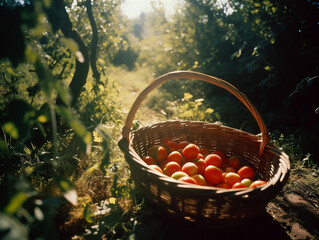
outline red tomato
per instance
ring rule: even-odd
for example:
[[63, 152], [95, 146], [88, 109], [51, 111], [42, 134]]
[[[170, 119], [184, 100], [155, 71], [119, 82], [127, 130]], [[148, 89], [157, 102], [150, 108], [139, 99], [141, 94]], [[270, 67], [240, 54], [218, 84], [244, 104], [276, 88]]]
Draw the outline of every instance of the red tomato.
[[195, 180], [196, 179], [191, 178], [193, 177], [186, 176], [184, 177], [182, 177], [178, 179], [180, 181], [193, 184], [197, 184]]
[[237, 155], [234, 155], [230, 157], [228, 161], [228, 165], [233, 168], [237, 170], [241, 167], [241, 157]]
[[181, 169], [180, 165], [176, 162], [168, 162], [164, 168], [164, 172], [167, 176], [171, 176], [174, 173], [178, 171], [181, 171]]
[[191, 143], [187, 141], [181, 141], [182, 142], [179, 142], [177, 147], [179, 148], [177, 149], [183, 149], [189, 144]]
[[223, 181], [222, 171], [220, 169], [212, 165], [208, 165], [210, 166], [207, 166], [204, 173], [204, 178], [205, 176], [206, 181], [212, 184], [217, 184]]
[[178, 162], [176, 163], [181, 164], [182, 160], [182, 156], [180, 152], [176, 151], [174, 151], [170, 153], [167, 157], [167, 161], [170, 162]]
[[204, 175], [205, 168], [207, 167], [206, 163], [204, 159], [198, 159], [198, 160], [194, 162], [198, 168], [197, 173], [198, 171], [198, 174]]
[[150, 156], [145, 156], [143, 159], [143, 161], [149, 165], [154, 165], [155, 164], [155, 160]]
[[161, 173], [163, 173], [162, 169], [157, 165], [150, 165], [148, 166], [155, 170]]
[[153, 157], [155, 159], [160, 163], [166, 160], [168, 154], [167, 149], [162, 146], [158, 145], [156, 145], [152, 146], [149, 150], [149, 155]]
[[199, 153], [199, 147], [196, 145], [191, 143], [187, 145], [183, 150], [183, 154], [184, 158], [188, 161], [191, 161], [197, 158]]
[[236, 173], [230, 172], [226, 174], [225, 177], [226, 182], [229, 186], [233, 186], [235, 183], [240, 182], [241, 182], [241, 177]]
[[219, 168], [222, 166], [222, 158], [216, 154], [210, 154], [206, 156], [205, 161], [207, 166], [211, 165], [215, 166]]
[[218, 150], [213, 153], [216, 154], [221, 157], [221, 158], [224, 162], [227, 158], [226, 154], [222, 151]]
[[246, 185], [240, 182], [236, 182], [232, 187], [233, 189], [242, 188], [247, 188]]
[[200, 174], [196, 174], [191, 177], [197, 182], [195, 183], [202, 186], [206, 186], [206, 181], [204, 177]]
[[185, 163], [182, 167], [182, 171], [186, 173], [190, 176], [192, 176], [196, 174], [197, 174], [198, 168], [195, 163], [191, 162], [189, 162]]
[[172, 141], [168, 140], [165, 145], [166, 145], [170, 152], [177, 151], [178, 149], [178, 144], [174, 141]]
[[252, 180], [254, 177], [255, 173], [254, 169], [248, 166], [245, 166], [241, 167], [238, 171], [238, 173], [241, 177], [243, 179], [247, 178]]

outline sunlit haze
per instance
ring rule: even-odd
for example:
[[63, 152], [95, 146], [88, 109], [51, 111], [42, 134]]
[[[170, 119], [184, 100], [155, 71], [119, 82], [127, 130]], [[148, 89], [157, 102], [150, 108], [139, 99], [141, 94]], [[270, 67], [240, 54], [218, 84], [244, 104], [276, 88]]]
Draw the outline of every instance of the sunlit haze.
[[150, 3], [154, 2], [156, 4], [160, 4], [161, 2], [164, 6], [167, 14], [169, 15], [173, 14], [177, 5], [179, 1], [180, 0], [131, 0], [127, 0], [122, 4], [121, 8], [124, 14], [128, 16], [128, 18], [132, 19], [133, 18], [139, 17], [142, 12], [146, 13], [152, 11], [152, 4]]

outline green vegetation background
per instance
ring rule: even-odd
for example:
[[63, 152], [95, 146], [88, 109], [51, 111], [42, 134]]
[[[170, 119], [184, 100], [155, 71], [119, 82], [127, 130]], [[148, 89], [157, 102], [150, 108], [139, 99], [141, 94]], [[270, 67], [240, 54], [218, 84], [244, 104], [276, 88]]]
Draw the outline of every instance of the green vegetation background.
[[[126, 116], [137, 95], [155, 78], [167, 72], [178, 70], [193, 70], [219, 77], [231, 83], [247, 95], [260, 112], [270, 132], [273, 143], [281, 147], [290, 157], [294, 166], [316, 168], [318, 161], [319, 116], [314, 112], [319, 105], [318, 97], [319, 81], [319, 2], [314, 0], [274, 1], [231, 0], [223, 4], [219, 1], [185, 0], [173, 15], [168, 18], [162, 5], [156, 5], [152, 13], [142, 14], [139, 18], [131, 20], [122, 15], [119, 9], [122, 1], [83, 1], [41, 0], [17, 1], [0, 0], [0, 26], [2, 42], [0, 48], [0, 117], [1, 123], [0, 146], [0, 183], [2, 196], [0, 200], [0, 235], [6, 239], [65, 239], [76, 238], [113, 239], [134, 237], [142, 220], [151, 213], [131, 182], [129, 170], [117, 145]], [[138, 111], [134, 127], [171, 119], [181, 119], [220, 122], [226, 125], [259, 134], [257, 125], [239, 101], [222, 90], [207, 84], [189, 81], [170, 81], [152, 93]], [[151, 226], [145, 234], [150, 234], [154, 230]]]

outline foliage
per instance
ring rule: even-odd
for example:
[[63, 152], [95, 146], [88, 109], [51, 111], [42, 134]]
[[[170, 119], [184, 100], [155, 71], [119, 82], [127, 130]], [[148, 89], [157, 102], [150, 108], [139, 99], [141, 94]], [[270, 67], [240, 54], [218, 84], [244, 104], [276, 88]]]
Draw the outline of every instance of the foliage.
[[[144, 25], [143, 51], [139, 55], [138, 62], [141, 66], [145, 65], [154, 66], [154, 72], [158, 75], [174, 70], [194, 70], [219, 77], [231, 83], [247, 95], [260, 112], [271, 132], [280, 129], [287, 135], [302, 132], [307, 136], [300, 143], [305, 151], [312, 152], [312, 156], [318, 157], [317, 151], [310, 142], [317, 142], [318, 129], [317, 125], [318, 117], [313, 111], [318, 107], [317, 95], [313, 92], [317, 87], [316, 83], [302, 88], [295, 98], [293, 93], [297, 84], [304, 78], [318, 75], [318, 38], [319, 34], [318, 15], [318, 1], [265, 1], [255, 2], [250, 0], [240, 1], [235, 0], [224, 3], [217, 1], [209, 1], [187, 0], [171, 19], [167, 19], [163, 14], [154, 14], [154, 16], [146, 16], [147, 21]], [[181, 83], [174, 82], [165, 84], [162, 88], [171, 95], [181, 97], [175, 89], [182, 89], [186, 92], [195, 89], [204, 94], [203, 98], [219, 113], [223, 123], [236, 127], [244, 126], [256, 133], [256, 127], [250, 127], [252, 121], [247, 121], [238, 109], [239, 105], [234, 98], [224, 93], [223, 89], [216, 89], [202, 83]], [[147, 27], [152, 21], [154, 28]], [[146, 35], [153, 30], [154, 34]]]
[[[110, 134], [105, 127], [95, 120], [91, 129], [87, 129], [85, 120], [81, 121], [78, 115], [82, 111], [70, 108], [72, 97], [70, 90], [67, 86], [74, 67], [74, 60], [79, 50], [77, 44], [71, 39], [64, 37], [58, 32], [53, 32], [48, 23], [46, 13], [50, 13], [50, 4], [45, 1], [30, 1], [23, 5], [11, 3], [5, 4], [1, 3], [1, 12], [11, 15], [13, 11], [17, 15], [18, 21], [22, 17], [34, 16], [36, 20], [33, 25], [27, 25], [22, 20], [14, 29], [24, 36], [10, 43], [11, 34], [6, 36], [7, 45], [14, 47], [17, 41], [22, 47], [17, 48], [19, 56], [6, 54], [0, 56], [8, 59], [1, 59], [1, 94], [6, 97], [1, 99], [1, 125], [2, 133], [0, 138], [1, 156], [1, 169], [0, 182], [1, 190], [5, 194], [1, 201], [1, 215], [8, 220], [8, 225], [2, 225], [1, 232], [8, 236], [16, 236], [16, 239], [31, 239], [35, 238], [56, 239], [58, 235], [56, 224], [62, 224], [67, 218], [64, 212], [65, 220], [55, 219], [60, 208], [68, 205], [66, 201], [74, 205], [78, 205], [78, 194], [74, 186], [74, 180], [78, 178], [82, 172], [84, 167], [89, 167], [92, 163], [87, 165], [83, 164], [86, 154], [92, 154], [92, 132], [100, 134], [101, 140], [97, 141], [95, 136], [93, 145], [94, 149], [93, 153], [99, 156], [98, 162], [100, 171], [106, 174], [110, 161]], [[93, 109], [100, 121], [103, 114], [109, 113], [107, 121], [119, 124], [120, 113], [112, 100], [105, 103], [108, 107], [99, 106]], [[99, 91], [97, 93], [105, 96], [111, 92]], [[39, 226], [46, 222], [46, 227], [40, 230]], [[104, 88], [100, 83], [100, 91]], [[117, 98], [111, 94], [109, 97]]]
[[[126, 115], [137, 93], [141, 92], [156, 76], [175, 70], [194, 70], [221, 77], [233, 84], [249, 96], [260, 111], [271, 131], [273, 143], [283, 149], [291, 158], [295, 169], [318, 168], [312, 160], [317, 158], [316, 152], [318, 127], [316, 118], [309, 115], [308, 110], [314, 107], [313, 100], [298, 99], [294, 102], [288, 97], [300, 80], [307, 76], [318, 75], [318, 1], [241, 1], [233, 0], [226, 2], [189, 0], [184, 2], [172, 17], [166, 17], [164, 8], [157, 6], [152, 14], [142, 14], [139, 18], [130, 20], [121, 14], [119, 8], [121, 0], [91, 2], [92, 12], [97, 28], [98, 36], [96, 65], [99, 77], [91, 71], [84, 75], [79, 97], [73, 95], [71, 86], [78, 63], [85, 59], [84, 49], [92, 57], [92, 25], [87, 16], [88, 1], [33, 0], [27, 1], [5, 1], [0, 2], [0, 29], [4, 34], [0, 50], [0, 124], [0, 189], [3, 196], [0, 201], [0, 233], [11, 239], [101, 238], [114, 239], [134, 238], [144, 234], [153, 236], [155, 230], [165, 225], [157, 218], [153, 221], [149, 221], [155, 215], [163, 216], [146, 203], [135, 189], [127, 166], [117, 144]], [[245, 128], [253, 132], [257, 131], [254, 120], [234, 97], [206, 83], [185, 80], [167, 82], [154, 92], [141, 108], [136, 117], [139, 121], [133, 127], [138, 128], [140, 124], [169, 119], [181, 119], [220, 122], [238, 128]], [[78, 36], [84, 46], [63, 31], [55, 8], [57, 3], [62, 4], [70, 21], [72, 33]]]

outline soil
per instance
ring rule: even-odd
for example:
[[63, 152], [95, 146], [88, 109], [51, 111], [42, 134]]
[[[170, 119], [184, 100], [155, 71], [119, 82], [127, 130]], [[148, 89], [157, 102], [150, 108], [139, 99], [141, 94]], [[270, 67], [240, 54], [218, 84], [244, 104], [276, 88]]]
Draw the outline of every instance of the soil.
[[319, 197], [318, 188], [316, 188], [317, 182], [309, 181], [307, 177], [318, 178], [317, 173], [316, 173], [310, 169], [303, 169], [301, 170], [296, 170], [290, 175], [290, 179], [280, 194], [268, 204], [266, 209], [269, 214], [273, 217], [273, 221], [278, 223], [291, 239], [319, 239]]

